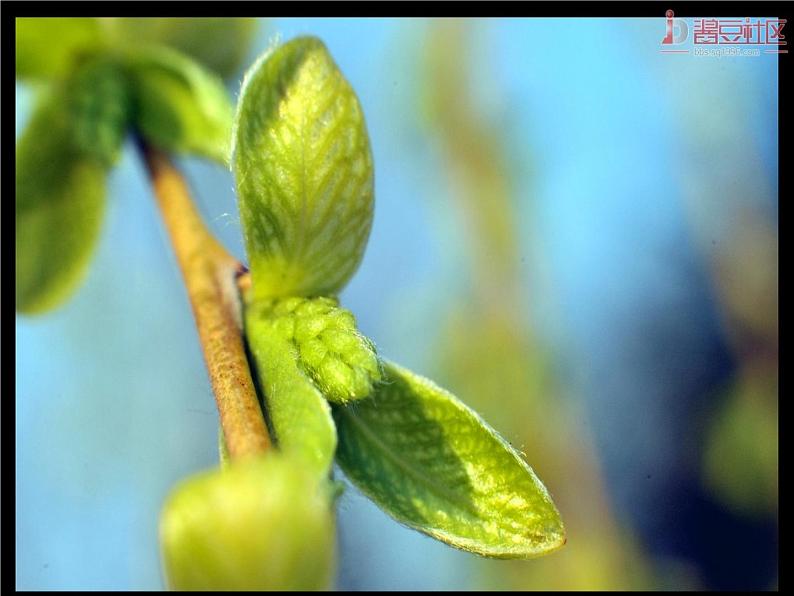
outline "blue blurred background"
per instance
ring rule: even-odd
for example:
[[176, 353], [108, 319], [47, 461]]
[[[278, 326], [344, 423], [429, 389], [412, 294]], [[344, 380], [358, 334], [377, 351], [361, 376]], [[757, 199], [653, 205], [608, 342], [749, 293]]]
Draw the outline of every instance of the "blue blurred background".
[[[569, 530], [564, 550], [530, 562], [488, 561], [456, 551], [397, 524], [349, 486], [339, 503], [339, 589], [775, 588], [777, 584], [778, 250], [777, 55], [722, 58], [659, 53], [665, 22], [659, 19], [500, 19], [453, 21], [401, 19], [263, 19], [247, 64], [273, 41], [307, 33], [321, 37], [362, 101], [374, 153], [376, 202], [374, 226], [363, 263], [341, 298], [384, 355], [443, 382], [523, 451], [555, 497]], [[217, 416], [184, 288], [140, 161], [130, 144], [110, 180], [109, 203], [101, 243], [87, 281], [65, 306], [43, 317], [16, 319], [16, 573], [18, 589], [161, 589], [156, 525], [163, 498], [180, 478], [217, 464]], [[187, 158], [180, 162], [209, 225], [234, 254], [244, 257], [232, 175], [214, 165]], [[31, 112], [32, 90], [17, 84], [17, 135]]]

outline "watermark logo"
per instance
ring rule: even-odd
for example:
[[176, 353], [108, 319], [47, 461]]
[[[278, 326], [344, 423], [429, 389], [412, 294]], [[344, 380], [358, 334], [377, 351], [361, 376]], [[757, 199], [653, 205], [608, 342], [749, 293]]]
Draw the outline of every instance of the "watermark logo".
[[694, 19], [691, 40], [689, 35], [690, 27], [687, 21], [676, 17], [673, 10], [667, 10], [665, 14], [665, 35], [661, 42], [660, 52], [676, 54], [692, 54], [696, 56], [759, 56], [763, 53], [768, 54], [788, 54], [787, 41], [783, 31], [787, 21], [779, 18], [759, 19], [724, 19], [708, 18]]
[[667, 10], [665, 15], [666, 17], [666, 34], [662, 41], [662, 45], [677, 45], [682, 44], [686, 41], [688, 34], [688, 27], [686, 22], [681, 19], [674, 19], [674, 10]]

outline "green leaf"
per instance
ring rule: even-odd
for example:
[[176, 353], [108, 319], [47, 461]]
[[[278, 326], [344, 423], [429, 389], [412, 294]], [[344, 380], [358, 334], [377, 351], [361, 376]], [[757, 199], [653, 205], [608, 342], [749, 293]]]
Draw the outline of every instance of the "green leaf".
[[55, 307], [68, 298], [85, 276], [98, 239], [105, 206], [106, 169], [100, 162], [85, 155], [76, 147], [64, 93], [57, 92], [49, 95], [40, 102], [17, 145], [16, 158], [16, 309], [27, 314], [40, 313]]
[[112, 61], [99, 58], [82, 65], [69, 82], [68, 96], [71, 124], [74, 130], [74, 140], [80, 151], [110, 166], [118, 162], [130, 120], [132, 107], [128, 81], [122, 68]]
[[386, 378], [371, 398], [342, 406], [334, 405], [333, 411], [339, 434], [337, 460], [347, 476], [361, 491], [397, 520], [455, 547], [482, 555], [501, 558], [526, 558], [545, 554], [562, 546], [566, 542], [562, 522], [547, 490], [519, 454], [475, 413], [449, 393], [426, 379], [392, 363], [385, 363]]
[[267, 309], [255, 303], [245, 308], [245, 330], [255, 367], [256, 376], [265, 398], [266, 410], [278, 447], [285, 452], [297, 454], [305, 461], [305, 465], [323, 477], [329, 476], [337, 441], [336, 432], [328, 403], [309, 377], [303, 371], [299, 365], [297, 348], [289, 338], [291, 332], [289, 320], [271, 318]]
[[102, 44], [101, 28], [95, 18], [48, 18], [16, 18], [16, 77], [24, 79], [46, 79], [68, 75], [73, 65], [81, 56], [96, 51]]
[[335, 64], [322, 42], [315, 38], [301, 36], [262, 56], [246, 74], [236, 114], [232, 165], [236, 180], [242, 226], [249, 259], [254, 297], [335, 295], [346, 284], [360, 263], [371, 228], [373, 211], [373, 166], [364, 118], [356, 95]]
[[123, 18], [115, 17], [104, 19], [110, 37], [115, 41], [129, 45], [139, 46], [143, 43], [152, 43], [169, 46], [196, 60], [205, 67], [226, 78], [237, 73], [252, 44], [258, 28], [257, 18], [152, 18], [148, 17], [136, 18]]
[[177, 51], [162, 46], [148, 46], [126, 55], [133, 84], [136, 128], [151, 143], [167, 151], [194, 153], [228, 165], [233, 113], [232, 104], [220, 78]]
[[327, 483], [318, 483], [316, 477], [302, 468], [301, 462], [271, 452], [261, 457], [233, 463], [226, 469], [202, 473], [181, 483], [168, 498], [161, 515], [160, 540], [166, 581], [170, 589], [223, 591], [232, 590], [328, 590], [332, 579], [335, 547], [334, 526]]

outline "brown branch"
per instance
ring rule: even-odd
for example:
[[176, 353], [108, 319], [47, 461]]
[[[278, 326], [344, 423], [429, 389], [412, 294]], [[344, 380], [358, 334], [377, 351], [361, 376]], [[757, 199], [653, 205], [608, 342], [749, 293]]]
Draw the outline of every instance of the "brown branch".
[[165, 153], [141, 142], [140, 148], [146, 164], [161, 213], [185, 281], [218, 409], [222, 428], [230, 456], [236, 458], [262, 452], [270, 447], [270, 439], [253, 383], [243, 341], [240, 295], [237, 284], [239, 275], [245, 268], [221, 246], [207, 229], [195, 207], [184, 179]]

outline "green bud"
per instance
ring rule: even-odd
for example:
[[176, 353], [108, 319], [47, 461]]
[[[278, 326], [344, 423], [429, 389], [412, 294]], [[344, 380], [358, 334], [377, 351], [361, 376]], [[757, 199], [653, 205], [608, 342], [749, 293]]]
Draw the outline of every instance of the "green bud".
[[296, 348], [300, 365], [330, 402], [342, 403], [367, 397], [372, 391], [373, 384], [381, 380], [381, 369], [374, 344], [357, 330], [355, 318], [350, 311], [340, 307], [335, 299], [325, 297], [313, 298], [291, 298], [263, 301], [253, 307], [259, 309], [259, 316], [268, 320], [278, 328], [281, 336], [292, 341]]
[[330, 506], [332, 496], [326, 483], [318, 484], [315, 476], [305, 470], [299, 461], [274, 452], [254, 459], [233, 463], [225, 469], [202, 473], [182, 482], [168, 498], [161, 517], [160, 532], [164, 569], [168, 587], [177, 590], [328, 590], [332, 581], [334, 558], [334, 524]]

